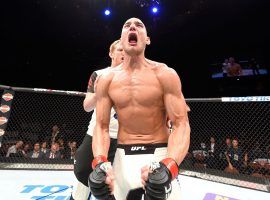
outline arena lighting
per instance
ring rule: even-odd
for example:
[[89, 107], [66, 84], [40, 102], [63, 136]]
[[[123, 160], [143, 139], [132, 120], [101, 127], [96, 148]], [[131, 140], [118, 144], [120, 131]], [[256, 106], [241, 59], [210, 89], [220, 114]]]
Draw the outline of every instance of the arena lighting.
[[112, 13], [111, 12], [109, 9], [105, 9], [104, 13], [107, 17], [108, 16]]
[[157, 14], [159, 10], [158, 7], [154, 6], [154, 8], [153, 6], [151, 10], [153, 14]]

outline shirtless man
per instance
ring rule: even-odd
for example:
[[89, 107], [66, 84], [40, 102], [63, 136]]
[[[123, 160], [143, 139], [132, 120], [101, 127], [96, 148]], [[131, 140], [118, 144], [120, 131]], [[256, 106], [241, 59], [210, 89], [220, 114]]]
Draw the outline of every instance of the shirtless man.
[[[94, 157], [92, 164], [94, 170], [89, 177], [89, 182], [92, 193], [99, 199], [113, 199], [112, 194], [116, 200], [165, 199], [178, 200], [180, 195], [180, 189], [177, 181], [178, 171], [178, 166], [182, 162], [188, 151], [190, 139], [190, 129], [187, 112], [187, 107], [181, 89], [181, 82], [176, 72], [164, 64], [148, 60], [144, 56], [146, 45], [150, 45], [150, 39], [147, 35], [146, 29], [142, 21], [136, 18], [130, 18], [125, 23], [122, 29], [121, 40], [125, 58], [122, 65], [101, 76], [97, 85], [97, 103], [96, 107], [97, 113], [97, 122], [92, 144]], [[107, 156], [109, 147], [109, 132], [110, 110], [114, 106], [118, 115], [119, 126], [118, 135], [118, 145], [114, 161], [113, 168], [111, 168], [107, 160]], [[167, 114], [173, 125], [173, 130], [170, 134], [166, 125], [166, 121]]]

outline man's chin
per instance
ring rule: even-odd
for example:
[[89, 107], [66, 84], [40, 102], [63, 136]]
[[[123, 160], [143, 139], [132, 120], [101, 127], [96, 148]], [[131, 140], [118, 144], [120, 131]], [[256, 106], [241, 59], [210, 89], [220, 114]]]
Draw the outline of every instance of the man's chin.
[[142, 51], [136, 47], [132, 46], [130, 47], [126, 50], [125, 49], [126, 54], [131, 55], [137, 55], [141, 53]]

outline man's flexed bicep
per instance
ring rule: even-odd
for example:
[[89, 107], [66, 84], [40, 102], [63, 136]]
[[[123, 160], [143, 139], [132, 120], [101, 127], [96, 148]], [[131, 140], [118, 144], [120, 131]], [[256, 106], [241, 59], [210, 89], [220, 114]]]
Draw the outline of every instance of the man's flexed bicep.
[[97, 85], [96, 92], [97, 103], [96, 104], [96, 127], [94, 131], [93, 138], [93, 142], [92, 144], [94, 157], [95, 156], [103, 155], [107, 157], [108, 152], [110, 143], [109, 131], [110, 115], [111, 110], [112, 106], [113, 105], [108, 93], [109, 91], [109, 87], [111, 80], [111, 76], [107, 74], [102, 76], [101, 76]]
[[164, 72], [162, 76], [162, 83], [164, 91], [164, 104], [169, 118], [172, 122], [173, 126], [173, 130], [169, 137], [168, 144], [168, 156], [176, 160], [179, 165], [183, 160], [188, 150], [190, 141], [190, 129], [188, 117], [187, 112], [188, 112], [188, 108], [185, 101], [183, 94], [182, 94], [180, 78], [174, 70], [170, 68], [165, 68]]

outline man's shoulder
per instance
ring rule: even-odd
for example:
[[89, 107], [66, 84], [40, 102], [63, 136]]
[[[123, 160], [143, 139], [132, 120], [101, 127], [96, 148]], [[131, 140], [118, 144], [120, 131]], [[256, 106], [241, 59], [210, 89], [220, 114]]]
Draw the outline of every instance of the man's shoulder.
[[156, 66], [154, 71], [155, 71], [156, 76], [159, 81], [163, 87], [167, 88], [171, 88], [173, 86], [172, 83], [180, 82], [178, 83], [181, 84], [180, 79], [180, 78], [177, 73], [174, 69], [168, 66], [164, 63], [154, 62]]
[[107, 68], [100, 69], [93, 72], [96, 73], [98, 76], [103, 74], [104, 73], [105, 73], [110, 70], [110, 67], [105, 67]]
[[164, 63], [159, 62], [148, 59], [145, 60], [150, 64], [153, 69], [159, 70], [164, 68], [168, 68], [168, 66]]
[[148, 59], [146, 59], [147, 63], [150, 65], [152, 70], [154, 71], [158, 78], [161, 77], [163, 77], [172, 70], [173, 70], [172, 68], [168, 67], [168, 65], [164, 63], [159, 62]]
[[102, 72], [101, 74], [100, 72], [99, 79], [104, 81], [106, 81], [104, 82], [111, 81], [115, 74], [117, 70], [117, 69], [110, 67], [106, 68], [102, 71]]
[[153, 68], [157, 75], [157, 77], [161, 78], [165, 78], [165, 79], [170, 77], [173, 76], [178, 76], [177, 72], [172, 68], [167, 65], [167, 64], [154, 61], [151, 61], [152, 64], [151, 64]]
[[160, 62], [155, 61], [148, 59], [147, 60], [147, 61], [152, 67], [154, 69], [158, 72], [164, 72], [166, 73], [175, 72], [175, 70], [167, 65], [167, 64]]

